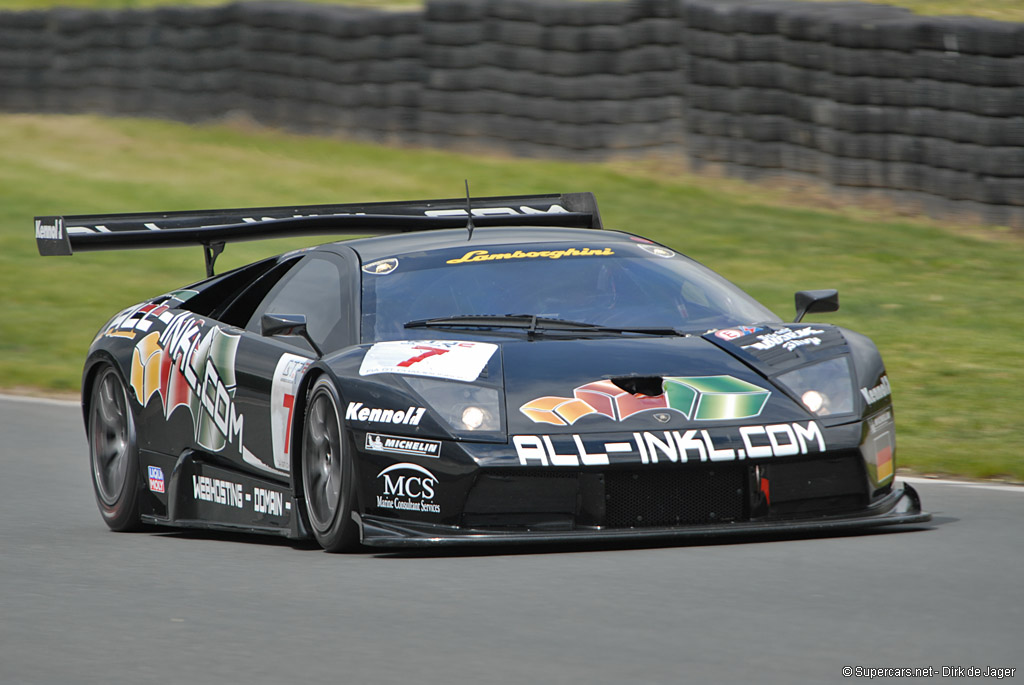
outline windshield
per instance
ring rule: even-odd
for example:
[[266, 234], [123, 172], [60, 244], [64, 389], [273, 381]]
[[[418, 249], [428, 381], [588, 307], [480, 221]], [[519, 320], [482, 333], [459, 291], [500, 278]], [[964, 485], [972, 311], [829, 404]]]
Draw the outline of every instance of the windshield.
[[452, 316], [526, 314], [613, 327], [659, 327], [698, 332], [750, 323], [780, 321], [775, 315], [719, 275], [687, 258], [650, 243], [615, 243], [578, 245], [574, 243], [516, 244], [474, 249], [461, 248], [413, 253], [368, 264], [363, 267], [362, 337], [364, 342], [421, 338], [437, 334], [423, 328], [406, 329], [405, 324], [410, 321]]

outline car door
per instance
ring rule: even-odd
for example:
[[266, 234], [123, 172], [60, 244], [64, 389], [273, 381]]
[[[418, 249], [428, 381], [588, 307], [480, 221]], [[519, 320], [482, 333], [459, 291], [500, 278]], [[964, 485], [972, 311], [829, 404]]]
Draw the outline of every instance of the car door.
[[342, 253], [319, 250], [305, 255], [275, 284], [252, 311], [241, 335], [235, 360], [235, 402], [244, 416], [244, 448], [241, 455], [242, 467], [264, 475], [287, 481], [294, 447], [292, 436], [296, 392], [308, 367], [318, 357], [307, 341], [299, 336], [262, 336], [261, 319], [264, 314], [300, 314], [306, 317], [308, 333], [320, 349], [326, 352], [354, 344], [356, 335], [353, 292], [356, 269], [355, 260]]

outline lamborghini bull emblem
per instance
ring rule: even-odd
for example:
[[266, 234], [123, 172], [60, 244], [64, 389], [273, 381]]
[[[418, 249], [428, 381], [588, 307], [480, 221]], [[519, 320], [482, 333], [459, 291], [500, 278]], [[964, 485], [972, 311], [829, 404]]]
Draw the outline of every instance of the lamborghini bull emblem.
[[178, 406], [186, 406], [192, 415], [196, 441], [201, 447], [214, 452], [222, 451], [229, 442], [241, 449], [243, 421], [234, 404], [236, 385], [234, 368], [239, 336], [226, 333], [219, 328], [212, 328], [204, 336], [199, 321], [188, 312], [175, 316], [163, 331], [150, 333], [140, 340], [133, 351], [130, 385], [141, 404], [147, 407], [154, 396], [161, 398], [165, 417], [169, 417]]

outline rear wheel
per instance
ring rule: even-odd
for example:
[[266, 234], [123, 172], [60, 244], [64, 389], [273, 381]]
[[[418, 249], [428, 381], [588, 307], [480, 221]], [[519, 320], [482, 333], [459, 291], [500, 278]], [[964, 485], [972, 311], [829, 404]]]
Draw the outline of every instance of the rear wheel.
[[123, 382], [113, 366], [105, 364], [98, 372], [91, 390], [88, 418], [88, 430], [91, 472], [97, 503], [104, 520], [111, 529], [118, 532], [140, 529], [139, 506], [138, 447], [134, 419]]
[[322, 378], [315, 383], [310, 393], [305, 417], [301, 457], [302, 483], [308, 521], [317, 541], [327, 552], [340, 552], [353, 549], [358, 544], [358, 529], [351, 516], [354, 499], [354, 466], [339, 411], [340, 400], [333, 384], [328, 378]]

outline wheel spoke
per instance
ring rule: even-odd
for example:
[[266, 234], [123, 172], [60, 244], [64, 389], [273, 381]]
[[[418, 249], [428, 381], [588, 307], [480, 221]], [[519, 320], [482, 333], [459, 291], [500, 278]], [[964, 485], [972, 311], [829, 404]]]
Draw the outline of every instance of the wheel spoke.
[[326, 391], [321, 390], [314, 393], [307, 416], [305, 450], [302, 468], [310, 521], [316, 531], [325, 532], [333, 525], [339, 506], [342, 489], [342, 437], [337, 409], [331, 395]]
[[130, 421], [124, 391], [114, 370], [108, 367], [98, 381], [94, 391], [92, 407], [90, 411], [91, 457], [98, 494], [107, 505], [114, 505], [124, 488], [130, 459]]

